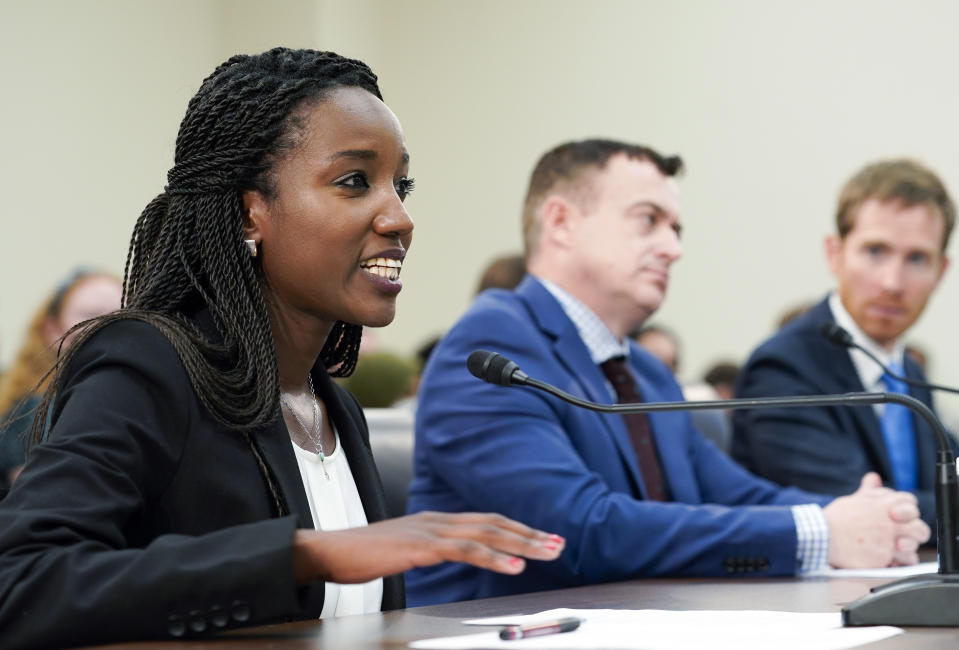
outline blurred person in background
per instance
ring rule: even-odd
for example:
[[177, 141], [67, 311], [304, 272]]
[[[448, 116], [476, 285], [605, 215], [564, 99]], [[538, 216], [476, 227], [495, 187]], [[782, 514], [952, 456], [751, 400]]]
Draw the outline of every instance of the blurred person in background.
[[31, 319], [22, 344], [12, 364], [0, 380], [0, 486], [8, 487], [20, 472], [25, 459], [26, 437], [30, 427], [33, 413], [49, 383], [48, 373], [54, 365], [60, 345], [68, 346], [73, 337], [70, 330], [79, 323], [120, 308], [122, 286], [119, 279], [111, 274], [87, 268], [73, 270], [56, 288]]
[[[656, 324], [641, 327], [630, 334], [630, 338], [661, 361], [679, 382], [680, 364], [680, 343], [676, 334], [669, 328]], [[731, 423], [726, 411], [709, 409], [707, 410], [694, 410], [689, 412], [694, 425], [705, 437], [713, 442], [724, 452], [729, 452], [731, 433]], [[680, 383], [685, 399], [691, 401], [706, 401], [723, 399], [711, 385], [703, 382]]]
[[706, 372], [703, 376], [703, 381], [707, 384], [712, 387], [719, 399], [727, 400], [733, 398], [734, 392], [735, 384], [740, 368], [737, 363], [730, 361], [721, 361], [713, 364]]
[[633, 340], [663, 362], [670, 370], [674, 376], [678, 376], [679, 368], [679, 343], [675, 334], [667, 328], [657, 325], [649, 325], [641, 328], [630, 335]]
[[484, 270], [477, 285], [476, 294], [491, 288], [511, 289], [516, 287], [526, 274], [525, 256], [520, 253], [501, 255], [493, 259]]

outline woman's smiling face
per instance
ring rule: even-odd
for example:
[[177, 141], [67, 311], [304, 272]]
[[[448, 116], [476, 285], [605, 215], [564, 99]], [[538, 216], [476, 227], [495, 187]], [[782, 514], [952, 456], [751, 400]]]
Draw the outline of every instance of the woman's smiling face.
[[258, 242], [266, 303], [292, 317], [312, 317], [331, 326], [337, 320], [360, 325], [384, 326], [394, 318], [396, 296], [403, 287], [398, 275], [412, 238], [413, 224], [403, 203], [413, 184], [408, 177], [409, 160], [400, 123], [382, 101], [364, 89], [344, 86], [330, 91], [319, 101], [298, 109], [297, 146], [274, 164], [271, 171], [272, 187], [269, 197], [254, 189], [244, 193], [245, 236]]

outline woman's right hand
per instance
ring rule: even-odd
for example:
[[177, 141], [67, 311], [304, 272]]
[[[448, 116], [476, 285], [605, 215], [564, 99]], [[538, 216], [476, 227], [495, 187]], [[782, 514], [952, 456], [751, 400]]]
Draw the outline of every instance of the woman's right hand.
[[501, 573], [518, 574], [526, 567], [523, 557], [539, 560], [552, 560], [558, 557], [565, 545], [564, 538], [537, 530], [498, 514], [422, 512], [416, 514], [382, 521], [366, 526], [335, 531], [297, 530], [293, 543], [294, 576], [298, 583], [323, 580], [341, 583], [359, 583], [402, 572], [415, 567], [431, 565], [446, 561], [463, 562]]

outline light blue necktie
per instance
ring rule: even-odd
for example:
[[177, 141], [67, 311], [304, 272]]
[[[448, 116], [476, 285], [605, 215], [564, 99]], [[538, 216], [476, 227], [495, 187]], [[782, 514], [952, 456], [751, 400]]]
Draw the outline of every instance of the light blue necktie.
[[[892, 468], [895, 487], [900, 490], [913, 491], [918, 488], [916, 445], [911, 411], [906, 407], [898, 404], [886, 403], [881, 418], [881, 428]], [[909, 395], [908, 387], [904, 382], [884, 373], [882, 379], [887, 388], [887, 392]], [[901, 376], [905, 375], [902, 363], [892, 362], [888, 365], [892, 373]]]

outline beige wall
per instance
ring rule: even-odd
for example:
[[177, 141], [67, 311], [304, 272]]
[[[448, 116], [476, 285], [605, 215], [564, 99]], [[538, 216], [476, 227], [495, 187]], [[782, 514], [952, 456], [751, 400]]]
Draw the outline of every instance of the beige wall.
[[[381, 343], [404, 351], [448, 326], [465, 307], [482, 266], [495, 254], [520, 247], [518, 215], [526, 178], [538, 154], [562, 140], [593, 135], [635, 140], [683, 155], [689, 168], [683, 181], [685, 258], [676, 266], [669, 299], [656, 320], [677, 330], [684, 342], [684, 375], [695, 376], [716, 356], [742, 357], [770, 330], [779, 311], [799, 300], [818, 298], [831, 284], [820, 252], [838, 187], [862, 162], [905, 153], [929, 162], [959, 194], [959, 151], [954, 134], [959, 98], [954, 69], [959, 57], [959, 4], [945, 0], [903, 2], [726, 0], [651, 1], [305, 0], [271, 3], [227, 0], [147, 2], [0, 2], [0, 49], [4, 62], [4, 100], [0, 104], [4, 236], [0, 264], [0, 359], [9, 360], [30, 310], [72, 264], [94, 262], [120, 272], [133, 220], [163, 185], [178, 122], [192, 92], [215, 65], [235, 51], [258, 51], [277, 44], [333, 49], [369, 62], [381, 78], [384, 95], [405, 126], [418, 188], [409, 203], [417, 227], [397, 320], [378, 334]], [[934, 378], [959, 385], [959, 369], [953, 365], [959, 291], [954, 271], [946, 279], [912, 337], [931, 350]]]

